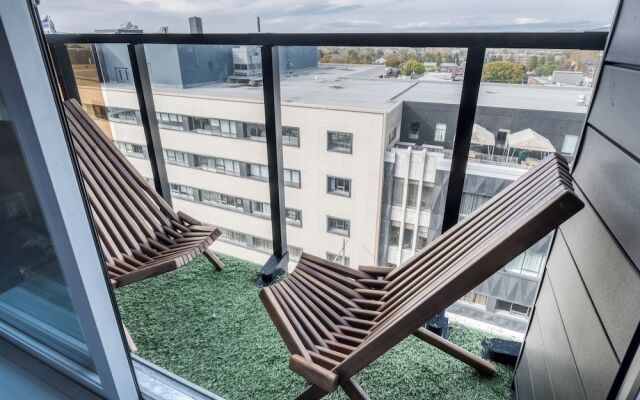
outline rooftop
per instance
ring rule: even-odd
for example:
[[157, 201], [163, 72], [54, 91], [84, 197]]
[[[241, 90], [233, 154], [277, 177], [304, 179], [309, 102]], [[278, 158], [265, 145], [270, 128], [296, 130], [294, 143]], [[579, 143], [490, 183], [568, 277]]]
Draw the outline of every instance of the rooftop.
[[[281, 80], [281, 99], [283, 103], [312, 105], [380, 111], [389, 111], [403, 101], [413, 101], [450, 104], [459, 104], [463, 82], [455, 81], [431, 81], [389, 78], [384, 80], [379, 78], [384, 72], [384, 66], [377, 65], [327, 64], [320, 64], [318, 68], [300, 70], [290, 75], [282, 75]], [[486, 83], [482, 83], [478, 102], [479, 106], [585, 113], [588, 108], [576, 102], [582, 94], [587, 97], [587, 105], [591, 94], [591, 88], [581, 87], [563, 87]], [[172, 86], [155, 86], [156, 93], [186, 96], [262, 100], [264, 90], [259, 86], [250, 86], [227, 83], [217, 83], [184, 89]], [[114, 89], [121, 87], [131, 90], [131, 86], [110, 83], [109, 87]]]
[[[234, 258], [222, 256], [225, 266], [223, 272], [213, 272], [210, 264], [202, 257], [183, 268], [118, 289], [116, 295], [123, 322], [130, 332], [142, 357], [227, 399], [275, 399], [292, 398], [304, 391], [306, 385], [303, 379], [287, 369], [289, 356], [286, 348], [257, 296], [259, 289], [252, 281], [260, 267]], [[372, 398], [381, 399], [403, 398], [508, 399], [512, 368], [498, 365], [498, 374], [492, 378], [481, 377], [473, 369], [413, 337], [409, 337], [357, 375], [357, 379]], [[451, 328], [451, 340], [472, 351], [479, 353], [485, 334], [454, 324]], [[339, 390], [327, 398], [334, 399], [345, 398]]]

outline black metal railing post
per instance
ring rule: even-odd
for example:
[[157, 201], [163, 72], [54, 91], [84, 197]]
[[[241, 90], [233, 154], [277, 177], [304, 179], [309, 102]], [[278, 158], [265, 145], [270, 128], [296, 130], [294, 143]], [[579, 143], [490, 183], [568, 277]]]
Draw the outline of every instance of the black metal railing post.
[[480, 87], [486, 47], [482, 46], [469, 47], [465, 67], [464, 77], [456, 129], [456, 134], [453, 149], [451, 165], [448, 182], [445, 207], [442, 228], [442, 234], [457, 223], [463, 190], [472, 133]]
[[169, 205], [172, 204], [170, 188], [167, 175], [162, 146], [156, 114], [146, 56], [144, 48], [144, 44], [128, 44], [128, 49], [134, 83], [140, 111], [141, 121], [144, 129], [152, 172], [156, 191], [160, 194]]
[[55, 72], [62, 94], [63, 99], [66, 100], [74, 99], [81, 103], [81, 100], [74, 74], [68, 50], [65, 44], [54, 44], [49, 46], [50, 53], [53, 61]]
[[265, 119], [270, 201], [273, 250], [273, 254], [261, 270], [261, 278], [263, 283], [269, 283], [286, 267], [288, 260], [285, 213], [284, 176], [281, 119], [280, 82], [279, 60], [278, 47], [265, 44], [261, 49]]

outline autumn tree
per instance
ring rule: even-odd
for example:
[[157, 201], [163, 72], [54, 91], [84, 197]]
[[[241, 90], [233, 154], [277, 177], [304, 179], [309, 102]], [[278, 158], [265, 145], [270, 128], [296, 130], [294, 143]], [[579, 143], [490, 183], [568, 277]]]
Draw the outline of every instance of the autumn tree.
[[521, 83], [526, 70], [523, 65], [512, 62], [504, 61], [493, 61], [495, 62], [490, 62], [484, 65], [482, 76], [483, 81], [491, 82], [514, 83]]
[[403, 60], [401, 56], [397, 55], [393, 54], [395, 55], [390, 55], [386, 57], [385, 58], [385, 65], [388, 67], [396, 67], [400, 64], [401, 64]]
[[534, 71], [538, 66], [538, 56], [534, 55], [528, 58], [527, 67], [529, 71]]

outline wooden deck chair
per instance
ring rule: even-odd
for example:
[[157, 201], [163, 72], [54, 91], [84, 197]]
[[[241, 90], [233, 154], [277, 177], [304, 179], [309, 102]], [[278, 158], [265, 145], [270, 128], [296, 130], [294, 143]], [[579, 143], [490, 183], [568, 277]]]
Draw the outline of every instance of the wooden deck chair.
[[175, 212], [114, 146], [75, 100], [64, 101], [64, 108], [80, 173], [88, 199], [103, 256], [112, 286], [117, 287], [178, 268], [191, 261], [200, 254], [204, 254], [216, 270], [221, 270], [224, 264], [208, 248], [222, 232], [215, 227], [206, 225], [182, 212]]
[[355, 374], [411, 334], [467, 363], [482, 373], [495, 374], [495, 367], [487, 361], [422, 328], [425, 322], [456, 301], [585, 206], [574, 193], [567, 163], [560, 155], [551, 155], [398, 268], [363, 266], [356, 270], [304, 253], [296, 268], [287, 279], [261, 290], [260, 297], [291, 354], [289, 367], [308, 381], [311, 386], [298, 399], [319, 399], [341, 386], [350, 399], [368, 399], [366, 393], [353, 378]]

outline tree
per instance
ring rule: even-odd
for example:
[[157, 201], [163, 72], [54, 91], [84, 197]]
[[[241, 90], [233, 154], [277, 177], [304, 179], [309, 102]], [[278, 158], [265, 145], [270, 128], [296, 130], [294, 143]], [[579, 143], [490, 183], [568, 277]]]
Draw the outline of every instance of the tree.
[[538, 56], [534, 55], [530, 57], [529, 57], [527, 65], [529, 71], [534, 71], [538, 66]]
[[402, 58], [398, 55], [393, 54], [395, 55], [390, 55], [386, 57], [385, 58], [385, 65], [388, 67], [396, 67], [403, 62]]
[[484, 65], [482, 77], [483, 81], [491, 82], [514, 83], [521, 83], [526, 70], [523, 65], [506, 61], [496, 61], [494, 62], [490, 62]]
[[552, 75], [554, 71], [560, 70], [564, 70], [564, 66], [554, 61], [550, 62], [547, 61], [547, 62], [543, 64], [538, 66], [535, 71], [536, 75], [543, 76], [550, 76]]
[[420, 75], [425, 72], [425, 68], [423, 64], [418, 61], [414, 59], [410, 59], [403, 64], [400, 71], [401, 74], [409, 76], [416, 75]]

